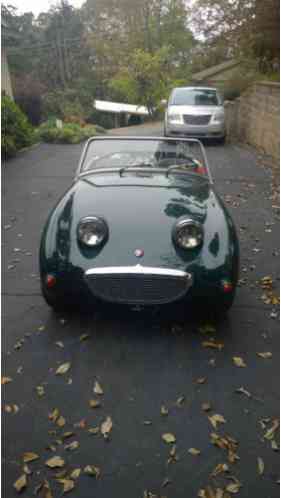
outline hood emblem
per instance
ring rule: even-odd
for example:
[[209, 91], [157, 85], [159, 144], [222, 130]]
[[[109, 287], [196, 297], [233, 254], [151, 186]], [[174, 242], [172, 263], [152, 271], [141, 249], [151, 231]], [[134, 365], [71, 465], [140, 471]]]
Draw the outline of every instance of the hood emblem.
[[141, 258], [144, 254], [144, 250], [142, 249], [137, 249], [134, 251], [134, 255], [139, 258], [140, 256]]

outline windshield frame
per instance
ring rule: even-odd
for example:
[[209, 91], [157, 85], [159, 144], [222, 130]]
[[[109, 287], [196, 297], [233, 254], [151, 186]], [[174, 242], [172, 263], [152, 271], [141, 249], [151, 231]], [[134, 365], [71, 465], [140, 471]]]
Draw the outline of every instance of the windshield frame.
[[[92, 137], [88, 139], [83, 149], [75, 176], [75, 181], [82, 177], [92, 174], [99, 173], [106, 173], [115, 171], [120, 172], [123, 168], [118, 167], [106, 168], [93, 168], [89, 170], [83, 171], [83, 168], [89, 147], [94, 141], [120, 141], [124, 140], [133, 141], [164, 141], [179, 142], [179, 141], [198, 144], [204, 161], [204, 166], [207, 172], [206, 179], [213, 185], [213, 181], [207, 157], [206, 152], [201, 141], [197, 139], [189, 138], [160, 137], [150, 136], [142, 137], [144, 136], [100, 136], [98, 137]], [[125, 169], [127, 170], [144, 171], [143, 167], [132, 166]], [[161, 172], [162, 168], [154, 167], [148, 169], [151, 172]], [[194, 173], [182, 170], [181, 173], [189, 175]], [[163, 171], [167, 171], [167, 167]], [[179, 170], [180, 172], [180, 165]]]

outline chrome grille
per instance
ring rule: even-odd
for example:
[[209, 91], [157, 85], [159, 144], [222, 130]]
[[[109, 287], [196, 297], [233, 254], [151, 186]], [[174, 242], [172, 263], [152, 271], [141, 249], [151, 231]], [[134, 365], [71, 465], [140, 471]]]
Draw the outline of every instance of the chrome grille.
[[183, 115], [183, 117], [185, 124], [196, 125], [205, 125], [209, 124], [211, 117], [211, 115]]
[[91, 269], [86, 272], [85, 277], [87, 284], [94, 295], [106, 301], [117, 303], [130, 304], [163, 304], [171, 302], [183, 297], [192, 283], [192, 278], [190, 274], [177, 270], [170, 270], [144, 267], [138, 265], [134, 267], [120, 267]]

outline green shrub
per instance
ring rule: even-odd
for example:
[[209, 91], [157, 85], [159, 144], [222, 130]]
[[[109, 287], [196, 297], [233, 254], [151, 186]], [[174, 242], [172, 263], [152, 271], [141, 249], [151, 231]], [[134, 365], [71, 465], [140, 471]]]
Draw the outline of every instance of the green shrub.
[[54, 121], [52, 119], [42, 124], [39, 128], [37, 132], [40, 139], [46, 142], [55, 143], [59, 143], [74, 144], [79, 143], [99, 133], [104, 133], [104, 129], [100, 127], [89, 125], [82, 127], [76, 123], [64, 123], [61, 128], [57, 128]]
[[32, 144], [34, 139], [32, 128], [24, 114], [10, 97], [4, 96], [3, 95], [1, 105], [2, 119], [1, 142], [1, 149], [2, 153], [5, 158], [11, 157], [15, 155], [17, 151]]

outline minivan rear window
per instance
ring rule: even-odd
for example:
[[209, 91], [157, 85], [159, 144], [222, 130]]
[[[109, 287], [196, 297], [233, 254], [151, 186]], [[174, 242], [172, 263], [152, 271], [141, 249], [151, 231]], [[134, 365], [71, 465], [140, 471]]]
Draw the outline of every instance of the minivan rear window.
[[181, 105], [204, 106], [217, 106], [222, 104], [216, 90], [202, 89], [195, 89], [179, 88], [174, 91], [172, 95], [170, 105]]

